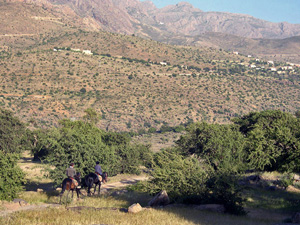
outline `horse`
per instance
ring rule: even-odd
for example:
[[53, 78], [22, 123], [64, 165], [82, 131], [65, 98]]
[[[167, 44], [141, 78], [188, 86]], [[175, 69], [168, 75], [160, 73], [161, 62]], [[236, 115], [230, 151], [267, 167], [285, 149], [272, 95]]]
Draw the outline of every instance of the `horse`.
[[[85, 177], [85, 181], [88, 188], [88, 195], [91, 195], [90, 190], [93, 186], [95, 183], [94, 193], [92, 194], [96, 194], [95, 193], [98, 185], [99, 189], [98, 194], [100, 194], [101, 181], [99, 179], [97, 174], [95, 173], [91, 173], [89, 174]], [[105, 183], [107, 182], [108, 174], [107, 172], [103, 172], [102, 177], [102, 182]]]
[[73, 197], [73, 193], [75, 189], [77, 196], [78, 200], [79, 198], [79, 194], [81, 194], [80, 189], [81, 179], [81, 175], [78, 171], [74, 177], [74, 179], [78, 182], [78, 186], [75, 187], [75, 185], [72, 180], [71, 178], [65, 178], [62, 183], [62, 190], [60, 194], [60, 203], [61, 205], [61, 200], [62, 196], [66, 189], [68, 191], [67, 195], [67, 199], [66, 202], [68, 199], [68, 195], [71, 190], [72, 192], [72, 199]]

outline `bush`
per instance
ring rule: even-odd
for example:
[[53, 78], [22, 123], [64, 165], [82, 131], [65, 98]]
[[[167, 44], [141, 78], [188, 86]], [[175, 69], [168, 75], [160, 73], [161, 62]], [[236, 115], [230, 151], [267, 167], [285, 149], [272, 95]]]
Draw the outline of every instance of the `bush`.
[[45, 132], [40, 132], [36, 133], [38, 140], [34, 149], [33, 150], [34, 155], [44, 161], [52, 165], [56, 168], [50, 171], [50, 176], [58, 185], [65, 177], [65, 171], [71, 161], [74, 163], [77, 172], [81, 172], [82, 176], [94, 171], [95, 162], [99, 161], [103, 171], [107, 171], [110, 176], [120, 173], [139, 173], [139, 166], [148, 161], [147, 157], [151, 157], [149, 146], [134, 146], [129, 144], [130, 138], [126, 134], [107, 133], [97, 128], [95, 125], [81, 121], [77, 121], [73, 122], [69, 120], [64, 120], [59, 122], [62, 127], [60, 128], [51, 129]]
[[152, 170], [151, 174], [153, 179], [147, 182], [141, 183], [136, 186], [135, 190], [145, 191], [151, 194], [156, 194], [162, 190], [166, 190], [171, 200], [171, 201], [192, 204], [215, 203], [224, 204], [227, 213], [240, 215], [245, 214], [243, 207], [244, 200], [241, 196], [242, 190], [237, 183], [238, 179], [235, 175], [228, 173], [222, 173], [214, 171], [212, 167], [203, 163], [196, 158], [191, 156], [185, 157], [181, 155], [175, 150], [170, 149], [165, 151], [155, 154], [152, 164]]
[[291, 114], [282, 112], [278, 110], [269, 110], [265, 111], [251, 113], [240, 118], [234, 119], [235, 123], [240, 126], [240, 131], [246, 136], [247, 140], [246, 152], [247, 152], [249, 163], [255, 169], [272, 171], [277, 170], [281, 172], [290, 172], [294, 171], [296, 172], [300, 170], [300, 139], [299, 141], [300, 133], [300, 120]]
[[17, 160], [19, 159], [19, 155], [14, 153], [6, 153], [2, 151], [0, 151], [0, 175], [1, 173], [0, 180], [0, 200], [11, 200], [17, 197], [18, 192], [22, 190], [22, 185], [25, 181], [24, 177], [25, 175], [22, 171], [17, 165]]
[[181, 139], [176, 142], [178, 151], [185, 155], [191, 155], [195, 154], [209, 164], [216, 170], [221, 171], [225, 171], [238, 172], [246, 168], [245, 161], [245, 153], [244, 148], [246, 140], [243, 136], [239, 131], [237, 126], [228, 125], [224, 125], [201, 123], [191, 124], [187, 129], [187, 133], [179, 138]]
[[243, 215], [247, 214], [243, 207], [245, 200], [242, 196], [242, 188], [238, 183], [238, 176], [232, 174], [224, 173], [215, 173], [208, 182], [207, 184], [208, 188], [209, 189], [211, 194], [210, 194], [209, 198], [211, 198], [211, 202], [222, 204], [223, 204], [225, 208], [225, 212], [232, 214], [239, 215]]
[[166, 150], [161, 152], [154, 155], [154, 158], [151, 166], [152, 170], [151, 174], [154, 178], [146, 184], [143, 190], [144, 190], [151, 194], [156, 194], [162, 190], [166, 190], [170, 198], [174, 201], [178, 201], [188, 197], [197, 195], [204, 196], [207, 191], [205, 184], [208, 178], [207, 171], [202, 167], [200, 165], [197, 159], [189, 157], [185, 158], [174, 151], [170, 150]]
[[9, 153], [19, 153], [23, 151], [28, 146], [28, 142], [27, 141], [30, 134], [30, 131], [26, 129], [25, 125], [18, 118], [13, 116], [11, 111], [5, 110], [0, 108], [0, 151], [3, 151]]

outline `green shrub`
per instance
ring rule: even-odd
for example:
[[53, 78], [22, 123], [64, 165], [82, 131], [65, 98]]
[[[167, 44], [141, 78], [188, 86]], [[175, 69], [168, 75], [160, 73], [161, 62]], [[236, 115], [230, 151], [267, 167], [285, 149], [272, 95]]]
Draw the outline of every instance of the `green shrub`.
[[171, 150], [168, 150], [155, 154], [152, 164], [152, 170], [151, 174], [154, 178], [145, 185], [144, 190], [152, 194], [156, 194], [162, 190], [166, 190], [169, 196], [173, 201], [177, 201], [181, 199], [186, 198], [190, 196], [199, 195], [203, 196], [207, 191], [205, 184], [208, 178], [208, 172], [200, 165], [198, 159], [190, 157], [186, 158]]
[[0, 151], [3, 151], [9, 153], [19, 153], [23, 151], [28, 146], [28, 142], [27, 141], [30, 134], [30, 131], [26, 129], [25, 125], [18, 118], [13, 116], [12, 112], [4, 109], [0, 108]]
[[74, 163], [77, 172], [81, 172], [82, 176], [94, 171], [95, 162], [99, 161], [103, 171], [107, 171], [110, 176], [120, 173], [139, 173], [139, 167], [148, 161], [147, 157], [151, 157], [150, 149], [149, 146], [141, 146], [143, 145], [134, 146], [129, 144], [130, 139], [128, 135], [102, 131], [93, 124], [80, 121], [73, 122], [69, 120], [60, 121], [61, 127], [52, 129], [45, 132], [38, 132], [36, 133], [38, 141], [32, 151], [33, 151], [34, 155], [44, 161], [52, 165], [56, 168], [50, 171], [50, 176], [58, 185], [65, 177], [65, 171], [71, 161]]
[[300, 167], [300, 139], [299, 141], [300, 133], [300, 120], [293, 115], [289, 113], [282, 112], [278, 110], [266, 110], [268, 111], [254, 112], [239, 118], [233, 120], [236, 124], [240, 126], [240, 131], [246, 136], [247, 140], [246, 152], [248, 156], [248, 160], [251, 166], [256, 169], [263, 170], [286, 172], [299, 171]]
[[179, 138], [181, 139], [176, 142], [178, 151], [185, 155], [191, 155], [195, 154], [209, 164], [216, 170], [221, 171], [225, 171], [238, 172], [246, 168], [245, 161], [245, 151], [244, 151], [246, 140], [243, 136], [239, 131], [237, 126], [228, 125], [208, 124], [204, 122], [190, 125], [187, 129], [187, 133]]
[[11, 200], [17, 197], [18, 192], [22, 190], [22, 185], [25, 181], [24, 177], [25, 175], [22, 171], [17, 165], [17, 160], [19, 159], [19, 155], [14, 153], [6, 153], [2, 151], [0, 151], [0, 175], [1, 173], [0, 180], [0, 200]]
[[238, 178], [236, 175], [228, 173], [229, 172], [221, 173], [216, 171], [210, 166], [205, 164], [198, 159], [190, 156], [185, 157], [179, 154], [176, 150], [169, 149], [154, 155], [151, 170], [152, 179], [147, 182], [141, 183], [135, 186], [134, 190], [145, 191], [151, 194], [155, 194], [165, 189], [173, 202], [178, 202], [190, 204], [217, 203], [225, 205], [226, 212], [233, 214], [241, 215], [245, 214], [243, 207], [244, 200], [241, 196], [242, 191], [241, 187], [237, 184]]

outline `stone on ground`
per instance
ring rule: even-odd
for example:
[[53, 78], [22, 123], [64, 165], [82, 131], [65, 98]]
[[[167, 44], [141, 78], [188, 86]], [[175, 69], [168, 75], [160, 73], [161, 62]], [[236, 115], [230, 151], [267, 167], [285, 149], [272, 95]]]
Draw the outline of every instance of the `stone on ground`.
[[132, 205], [128, 208], [128, 213], [137, 213], [143, 210], [143, 209], [139, 203], [136, 203]]
[[166, 191], [164, 190], [162, 191], [155, 196], [148, 204], [148, 205], [152, 207], [163, 206], [168, 205], [170, 202], [170, 200]]

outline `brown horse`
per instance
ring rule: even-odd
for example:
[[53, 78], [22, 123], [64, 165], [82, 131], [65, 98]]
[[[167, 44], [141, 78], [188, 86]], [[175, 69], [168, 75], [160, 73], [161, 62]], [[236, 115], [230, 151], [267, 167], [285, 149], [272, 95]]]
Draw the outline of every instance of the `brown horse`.
[[60, 205], [61, 203], [61, 199], [63, 194], [66, 190], [68, 191], [67, 196], [66, 203], [68, 199], [69, 192], [72, 191], [72, 199], [73, 197], [73, 193], [75, 189], [77, 196], [77, 198], [79, 198], [79, 194], [81, 194], [80, 189], [81, 178], [81, 174], [79, 173], [77, 173], [74, 178], [78, 182], [78, 186], [75, 187], [75, 185], [72, 180], [71, 178], [65, 178], [62, 183], [62, 190], [60, 194]]
[[98, 185], [99, 189], [98, 194], [100, 194], [100, 192], [101, 182], [105, 183], [107, 182], [108, 174], [107, 172], [103, 172], [102, 177], [102, 181], [100, 181], [97, 174], [93, 173], [88, 174], [85, 178], [85, 181], [88, 188], [88, 195], [91, 195], [90, 190], [93, 186], [95, 183], [94, 193], [92, 194], [96, 194], [95, 193]]

